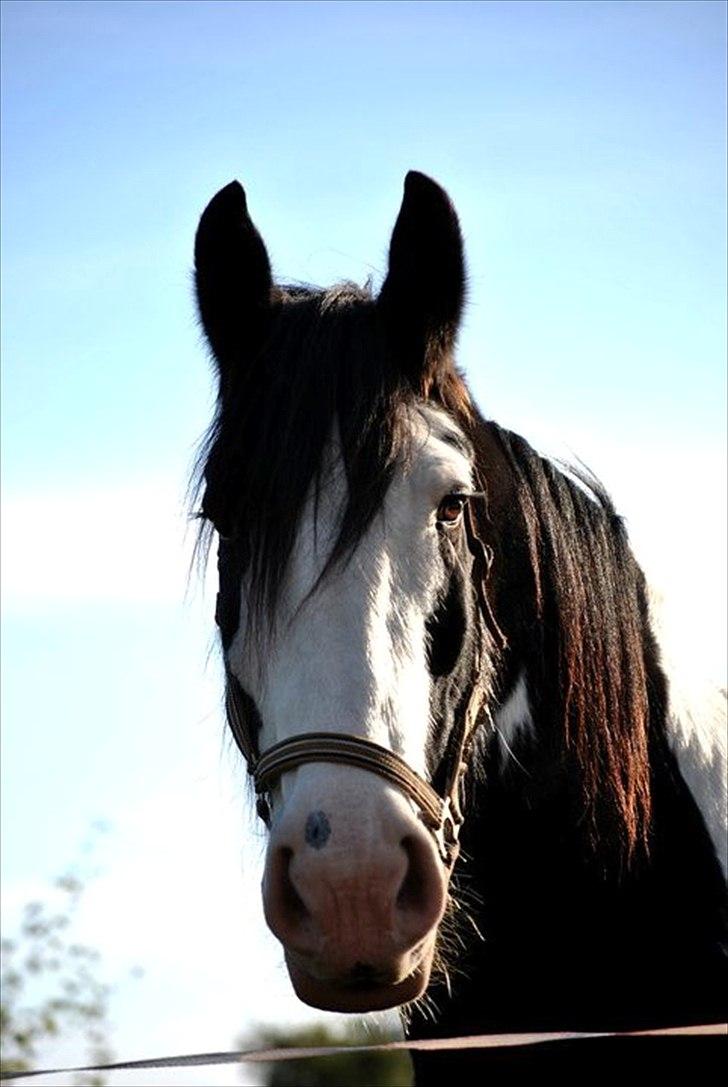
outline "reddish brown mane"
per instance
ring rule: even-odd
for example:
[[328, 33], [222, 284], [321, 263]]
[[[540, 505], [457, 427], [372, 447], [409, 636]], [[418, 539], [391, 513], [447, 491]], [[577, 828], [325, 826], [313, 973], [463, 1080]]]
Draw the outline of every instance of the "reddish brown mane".
[[[650, 762], [650, 721], [664, 719], [665, 683], [649, 623], [644, 577], [631, 552], [624, 526], [603, 486], [587, 472], [570, 468], [565, 471], [540, 456], [521, 438], [489, 422], [488, 429], [501, 451], [501, 469], [511, 476], [505, 490], [517, 509], [530, 572], [534, 622], [531, 666], [538, 670], [539, 703], [549, 719], [553, 742], [574, 765], [582, 787], [585, 820], [592, 840], [603, 848], [609, 837], [622, 843], [628, 858], [639, 845], [648, 845], [651, 809]], [[500, 513], [514, 529], [513, 517], [501, 495]]]

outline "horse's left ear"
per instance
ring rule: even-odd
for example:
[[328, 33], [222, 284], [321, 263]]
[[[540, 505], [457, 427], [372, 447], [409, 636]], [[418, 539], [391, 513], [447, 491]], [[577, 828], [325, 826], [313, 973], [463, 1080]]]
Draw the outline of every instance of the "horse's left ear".
[[390, 242], [388, 274], [379, 295], [378, 304], [396, 360], [419, 394], [426, 396], [453, 366], [452, 353], [459, 326], [465, 295], [465, 271], [462, 236], [456, 212], [446, 192], [435, 182], [421, 173], [410, 171], [405, 180], [403, 200]]
[[235, 180], [215, 195], [203, 212], [195, 238], [195, 281], [200, 318], [218, 367], [223, 395], [231, 382], [245, 373], [262, 337], [269, 314], [272, 282], [270, 263], [265, 245], [248, 212], [245, 190]]

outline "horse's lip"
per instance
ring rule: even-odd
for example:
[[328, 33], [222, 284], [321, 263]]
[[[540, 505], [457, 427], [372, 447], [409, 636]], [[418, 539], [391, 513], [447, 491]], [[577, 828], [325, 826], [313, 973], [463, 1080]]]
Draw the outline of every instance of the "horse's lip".
[[308, 971], [292, 956], [286, 955], [288, 970], [296, 995], [305, 1003], [320, 1010], [356, 1013], [384, 1010], [401, 1006], [418, 998], [425, 990], [429, 982], [431, 963], [431, 955], [425, 956], [406, 977], [398, 981], [378, 980], [384, 975], [375, 975], [372, 979], [348, 978], [334, 979], [316, 977]]

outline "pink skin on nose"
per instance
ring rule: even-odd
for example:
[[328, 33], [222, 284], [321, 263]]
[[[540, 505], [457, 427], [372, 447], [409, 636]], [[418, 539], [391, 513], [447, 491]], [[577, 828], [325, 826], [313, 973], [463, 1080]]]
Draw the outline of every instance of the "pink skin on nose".
[[263, 882], [264, 913], [271, 929], [284, 946], [291, 979], [301, 1000], [329, 1010], [360, 1011], [395, 1006], [419, 996], [428, 982], [436, 932], [445, 908], [448, 878], [430, 834], [399, 794], [367, 772], [346, 768], [342, 780], [359, 775], [350, 805], [330, 798], [328, 804], [317, 795], [315, 807], [300, 804], [305, 799], [296, 789], [272, 830]]

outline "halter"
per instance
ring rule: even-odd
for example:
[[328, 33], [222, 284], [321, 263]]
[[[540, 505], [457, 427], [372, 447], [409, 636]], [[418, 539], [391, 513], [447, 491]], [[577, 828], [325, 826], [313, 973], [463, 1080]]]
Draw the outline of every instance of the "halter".
[[467, 545], [473, 557], [473, 579], [481, 624], [470, 691], [457, 716], [449, 750], [446, 754], [448, 766], [442, 796], [396, 753], [371, 741], [338, 732], [312, 732], [289, 737], [260, 754], [247, 726], [235, 683], [228, 681], [226, 689], [226, 712], [233, 736], [246, 761], [258, 795], [257, 812], [268, 825], [270, 820], [269, 795], [277, 780], [285, 773], [307, 763], [325, 762], [354, 766], [376, 774], [392, 784], [412, 800], [419, 812], [420, 818], [433, 835], [443, 862], [448, 869], [452, 869], [459, 852], [459, 835], [464, 819], [462, 807], [462, 785], [485, 701], [485, 685], [483, 681], [483, 651], [487, 632], [500, 648], [505, 647], [505, 638], [496, 621], [485, 592], [485, 587], [494, 555], [475, 532], [470, 506], [465, 506], [464, 523]]

